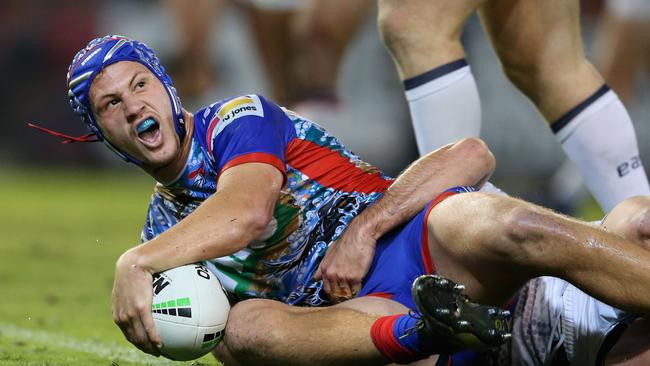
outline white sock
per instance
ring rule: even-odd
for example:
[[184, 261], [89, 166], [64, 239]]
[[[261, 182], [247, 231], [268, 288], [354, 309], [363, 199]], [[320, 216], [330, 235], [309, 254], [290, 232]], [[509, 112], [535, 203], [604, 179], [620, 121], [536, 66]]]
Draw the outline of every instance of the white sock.
[[404, 81], [405, 93], [408, 102], [418, 148], [421, 156], [447, 144], [468, 137], [479, 137], [481, 121], [481, 106], [476, 83], [469, 66], [464, 59], [461, 59], [441, 66], [422, 74]]
[[650, 195], [650, 188], [646, 174], [640, 159], [636, 136], [632, 122], [625, 108], [615, 93], [604, 86], [582, 103], [570, 111], [552, 125], [552, 129], [567, 155], [577, 166], [582, 175], [586, 185], [605, 212], [609, 211], [617, 204], [627, 198], [637, 195]]

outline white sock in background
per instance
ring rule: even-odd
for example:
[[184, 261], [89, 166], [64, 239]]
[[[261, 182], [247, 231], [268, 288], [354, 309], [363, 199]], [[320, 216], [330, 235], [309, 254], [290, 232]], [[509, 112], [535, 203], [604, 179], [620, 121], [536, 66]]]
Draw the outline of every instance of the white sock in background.
[[469, 66], [465, 60], [461, 59], [444, 65], [404, 81], [405, 92], [409, 107], [419, 152], [423, 155], [449, 143], [468, 137], [479, 137], [481, 122], [481, 106], [476, 83]]
[[605, 85], [589, 98], [566, 114], [551, 126], [567, 155], [575, 163], [584, 179], [586, 185], [605, 212], [609, 211], [624, 199], [637, 195], [650, 195], [650, 188], [645, 171], [640, 159], [636, 136], [632, 122], [625, 108], [615, 93]]

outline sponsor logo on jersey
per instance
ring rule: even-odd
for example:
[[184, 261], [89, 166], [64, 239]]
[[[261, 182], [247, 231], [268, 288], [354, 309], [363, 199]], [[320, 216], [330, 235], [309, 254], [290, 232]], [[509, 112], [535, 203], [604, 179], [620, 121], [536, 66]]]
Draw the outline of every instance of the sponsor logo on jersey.
[[216, 116], [218, 118], [225, 123], [240, 117], [251, 115], [254, 115], [262, 117], [263, 113], [261, 103], [258, 97], [254, 95], [250, 95], [246, 96], [242, 96], [231, 100], [223, 104], [217, 111]]
[[223, 104], [217, 111], [214, 118], [210, 123], [208, 129], [208, 143], [210, 154], [212, 151], [212, 145], [215, 138], [231, 123], [240, 117], [251, 116], [264, 117], [263, 108], [260, 100], [257, 95], [247, 95], [245, 96], [237, 97]]

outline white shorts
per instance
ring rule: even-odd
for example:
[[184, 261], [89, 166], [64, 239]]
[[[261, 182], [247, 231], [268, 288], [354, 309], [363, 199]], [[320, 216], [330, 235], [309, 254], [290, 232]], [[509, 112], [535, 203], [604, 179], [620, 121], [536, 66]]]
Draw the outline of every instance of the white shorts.
[[608, 334], [618, 325], [628, 323], [629, 317], [624, 312], [595, 299], [564, 280], [552, 277], [540, 277], [530, 281], [520, 292], [512, 326], [511, 364], [516, 365], [539, 365], [550, 364], [563, 352], [571, 365], [595, 365], [599, 351]]
[[239, 0], [240, 3], [252, 5], [258, 9], [268, 11], [293, 11], [298, 9], [299, 7], [304, 6], [305, 2], [304, 0]]
[[606, 3], [608, 10], [616, 16], [625, 19], [642, 21], [643, 20], [650, 20], [650, 1], [646, 0], [608, 0]]

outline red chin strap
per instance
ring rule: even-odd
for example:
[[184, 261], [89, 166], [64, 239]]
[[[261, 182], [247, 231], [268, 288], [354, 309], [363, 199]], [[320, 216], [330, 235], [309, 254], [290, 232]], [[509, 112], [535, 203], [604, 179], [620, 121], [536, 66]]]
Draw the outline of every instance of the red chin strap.
[[85, 135], [79, 136], [72, 136], [68, 135], [48, 129], [44, 127], [36, 125], [31, 123], [27, 123], [27, 126], [48, 134], [54, 136], [59, 137], [64, 139], [61, 143], [65, 144], [77, 142], [98, 142], [100, 141], [94, 133], [90, 133]]

